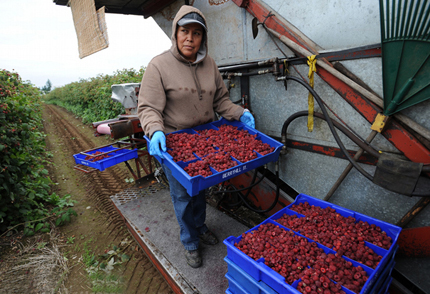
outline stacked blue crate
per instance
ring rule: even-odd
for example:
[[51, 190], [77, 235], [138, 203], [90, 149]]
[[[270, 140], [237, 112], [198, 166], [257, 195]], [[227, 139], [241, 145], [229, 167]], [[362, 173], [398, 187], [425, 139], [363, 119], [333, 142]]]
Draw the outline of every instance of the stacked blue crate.
[[[345, 217], [354, 217], [357, 222], [361, 221], [378, 226], [392, 239], [392, 243], [388, 250], [367, 242], [364, 243], [377, 254], [383, 257], [375, 269], [369, 267], [345, 256], [341, 256], [347, 261], [350, 261], [355, 267], [360, 266], [366, 271], [368, 277], [359, 294], [372, 294], [387, 293], [389, 287], [392, 279], [391, 273], [395, 263], [394, 257], [398, 247], [397, 240], [400, 234], [401, 228], [327, 202], [312, 197], [304, 194], [300, 194], [293, 203], [270, 217], [259, 225], [246, 232], [247, 233], [257, 230], [262, 225], [270, 223], [289, 231], [290, 229], [283, 226], [275, 221], [285, 214], [290, 215], [295, 214], [300, 217], [305, 217], [290, 209], [291, 206], [306, 202], [312, 205], [324, 208], [329, 207], [336, 210], [337, 213]], [[264, 264], [264, 257], [257, 260], [253, 259], [234, 246], [241, 241], [242, 235], [236, 238], [232, 236], [224, 240], [224, 243], [227, 247], [227, 256], [225, 259], [228, 265], [228, 271], [226, 276], [229, 281], [229, 288], [227, 293], [270, 293], [267, 289], [273, 290], [277, 293], [287, 294], [292, 293], [302, 293], [296, 289], [300, 280], [296, 280], [290, 286], [280, 274]], [[297, 235], [305, 238], [310, 242], [315, 242], [319, 248], [322, 248], [326, 254], [333, 253], [337, 253], [331, 248], [326, 247], [302, 235], [298, 232], [292, 231]], [[354, 292], [342, 286], [342, 290], [348, 294], [353, 294]], [[263, 288], [261, 285], [268, 286]], [[248, 288], [253, 285], [251, 289]]]
[[227, 257], [224, 258], [228, 266], [228, 271], [225, 276], [229, 282], [229, 289], [232, 293], [237, 294], [247, 293], [254, 294], [276, 294], [276, 291], [271, 288], [265, 283], [261, 281], [257, 281], [254, 279], [241, 268], [233, 262]]

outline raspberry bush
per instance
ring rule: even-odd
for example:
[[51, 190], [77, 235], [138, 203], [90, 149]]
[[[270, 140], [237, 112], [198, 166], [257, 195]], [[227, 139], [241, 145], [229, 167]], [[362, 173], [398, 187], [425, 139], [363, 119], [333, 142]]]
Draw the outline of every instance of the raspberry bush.
[[120, 103], [116, 102], [111, 99], [112, 94], [111, 87], [113, 84], [132, 83], [140, 83], [144, 72], [143, 67], [139, 70], [131, 69], [125, 69], [116, 71], [113, 75], [100, 75], [87, 79], [81, 79], [80, 81], [71, 83], [64, 86], [53, 89], [50, 93], [45, 96], [44, 100], [49, 103], [63, 107], [78, 116], [82, 118], [84, 123], [90, 123], [114, 118], [121, 114], [125, 113], [124, 107]]
[[[42, 128], [42, 116], [41, 93], [37, 88], [30, 84], [22, 81], [18, 73], [8, 71], [4, 69], [0, 71], [0, 233], [17, 224], [25, 223], [24, 233], [30, 235], [37, 231], [49, 231], [49, 208], [54, 208], [61, 199], [56, 195], [49, 194], [51, 181], [48, 176], [48, 171], [44, 168], [46, 154], [45, 149], [44, 134]], [[63, 220], [70, 216], [74, 211], [68, 211], [67, 216]], [[64, 211], [60, 213], [62, 217]]]

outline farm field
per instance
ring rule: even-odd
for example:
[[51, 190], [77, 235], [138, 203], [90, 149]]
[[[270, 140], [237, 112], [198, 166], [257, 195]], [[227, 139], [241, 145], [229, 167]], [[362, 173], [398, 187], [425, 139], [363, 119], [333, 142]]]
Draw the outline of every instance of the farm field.
[[[54, 184], [53, 192], [59, 195], [70, 195], [75, 202], [74, 206], [77, 216], [64, 226], [56, 228], [51, 234], [37, 234], [33, 237], [21, 238], [19, 233], [0, 239], [0, 293], [174, 293], [125, 228], [109, 197], [132, 185], [131, 175], [123, 164], [111, 167], [102, 172], [84, 173], [73, 168], [75, 164], [73, 154], [114, 142], [108, 137], [94, 137], [92, 125], [86, 124], [61, 107], [45, 104], [43, 114], [43, 123], [46, 136], [46, 152], [50, 154], [49, 175]], [[16, 267], [30, 258], [37, 258], [38, 255], [47, 261], [51, 260], [44, 255], [52, 251], [56, 253], [61, 260], [62, 268], [40, 263], [40, 268], [27, 266]], [[51, 262], [56, 262], [54, 255]]]

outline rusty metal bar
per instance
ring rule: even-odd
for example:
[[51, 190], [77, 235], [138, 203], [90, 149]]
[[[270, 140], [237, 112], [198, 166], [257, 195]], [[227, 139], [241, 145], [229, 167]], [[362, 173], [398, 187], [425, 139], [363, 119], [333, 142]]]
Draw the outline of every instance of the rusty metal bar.
[[139, 162], [138, 158], [135, 158], [135, 162], [137, 173], [137, 177], [140, 178], [141, 178], [141, 176]]
[[135, 180], [138, 180], [139, 178], [139, 176], [138, 178], [128, 162], [126, 161], [124, 161], [124, 162], [132, 175]]
[[75, 166], [74, 165], [74, 169], [81, 171], [88, 174], [93, 172], [96, 171], [97, 171], [97, 169], [87, 170], [81, 167], [84, 167], [84, 165], [79, 164]]
[[403, 228], [405, 226], [420, 212], [430, 203], [430, 197], [422, 197], [402, 218], [402, 219], [397, 222], [396, 225]]
[[[139, 157], [137, 159], [147, 175], [151, 173], [152, 173], [152, 169], [151, 165], [150, 160], [148, 160], [149, 162], [149, 172], [148, 170], [141, 160], [140, 157], [142, 155], [139, 155]], [[142, 154], [145, 155], [147, 154]]]
[[[323, 199], [324, 201], [328, 201], [349, 173], [352, 170], [353, 166], [350, 162], [343, 172], [331, 189]], [[371, 143], [372, 141], [378, 133], [379, 132], [373, 131], [372, 131], [366, 140], [366, 142]], [[360, 148], [355, 155], [353, 159], [357, 161], [364, 152], [364, 150]]]

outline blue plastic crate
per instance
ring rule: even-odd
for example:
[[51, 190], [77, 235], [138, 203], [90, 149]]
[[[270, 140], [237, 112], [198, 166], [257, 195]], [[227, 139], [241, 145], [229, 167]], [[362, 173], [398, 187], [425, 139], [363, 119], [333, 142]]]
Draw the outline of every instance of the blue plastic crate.
[[379, 294], [387, 294], [393, 278], [390, 276], [384, 284], [381, 289], [378, 293]]
[[[229, 169], [219, 172], [211, 168], [212, 175], [205, 177], [200, 175], [192, 177], [183, 169], [185, 167], [193, 161], [187, 162], [174, 162], [172, 156], [166, 152], [164, 154], [164, 160], [155, 155], [155, 157], [159, 162], [164, 164], [171, 169], [173, 175], [186, 189], [189, 195], [193, 196], [197, 195], [200, 191], [230, 179], [248, 171], [252, 170], [265, 164], [277, 160], [283, 144], [260, 132], [247, 126], [239, 121], [229, 121], [223, 118], [221, 120], [191, 128], [178, 131], [171, 133], [185, 133], [198, 134], [197, 130], [212, 129], [218, 129], [219, 126], [224, 125], [230, 125], [238, 127], [241, 130], [246, 130], [252, 135], [257, 134], [256, 138], [276, 149], [274, 151], [266, 155], [262, 155], [256, 152], [258, 157], [256, 159], [243, 163], [235, 159], [238, 163], [238, 165]], [[145, 138], [149, 144], [151, 140], [146, 136]], [[201, 160], [196, 154], [197, 160]]]
[[[264, 282], [255, 280], [236, 264], [226, 257], [224, 259], [228, 266], [228, 271], [226, 277], [229, 281], [230, 288], [235, 289], [235, 285], [232, 288], [231, 284], [236, 284], [240, 285], [246, 293], [255, 294], [276, 294], [277, 292], [271, 288], [266, 284]], [[236, 294], [238, 292], [232, 291]]]
[[110, 152], [107, 154], [111, 157], [96, 161], [84, 160], [88, 156], [80, 153], [73, 155], [75, 160], [76, 164], [80, 164], [88, 166], [102, 171], [109, 167], [128, 160], [133, 159], [138, 157], [137, 149], [120, 149], [112, 146], [103, 147], [86, 152], [88, 154], [93, 154], [98, 151], [104, 153]]
[[[262, 281], [278, 293], [285, 294], [296, 294], [301, 293], [296, 289], [299, 280], [296, 281], [291, 285], [285, 282], [285, 278], [281, 275], [264, 264], [264, 257], [257, 260], [253, 259], [234, 246], [234, 244], [240, 242], [242, 236], [236, 237], [230, 236], [222, 242], [227, 246], [227, 258], [233, 262], [244, 271], [252, 278], [257, 281]], [[369, 293], [369, 290], [372, 289], [373, 285], [376, 281], [375, 276], [376, 271], [355, 261], [343, 256], [344, 259], [351, 262], [354, 267], [361, 266], [368, 274], [369, 278], [364, 285], [360, 293], [360, 294]], [[270, 219], [266, 219], [264, 222], [249, 230], [246, 233], [256, 230], [263, 224], [272, 223], [288, 231], [290, 230]], [[334, 253], [336, 252], [316, 242], [319, 248], [323, 249], [326, 254]], [[343, 291], [348, 294], [353, 294], [353, 292], [342, 286]], [[294, 233], [305, 238], [310, 242], [315, 242], [297, 233]], [[385, 249], [379, 248], [381, 250], [386, 251]]]
[[[254, 288], [250, 291], [244, 287], [250, 285], [240, 283], [234, 279], [228, 273], [224, 275], [228, 280], [229, 284], [229, 288], [232, 293], [237, 294], [277, 294], [273, 290], [270, 292], [265, 291], [265, 289], [258, 287]], [[256, 286], [257, 282], [256, 281], [254, 285], [252, 282], [252, 285]]]
[[395, 264], [394, 255], [385, 267], [377, 280], [371, 291], [369, 291], [369, 294], [374, 294], [385, 293], [386, 288], [385, 290], [384, 288], [386, 284], [387, 281], [391, 279], [391, 274]]

